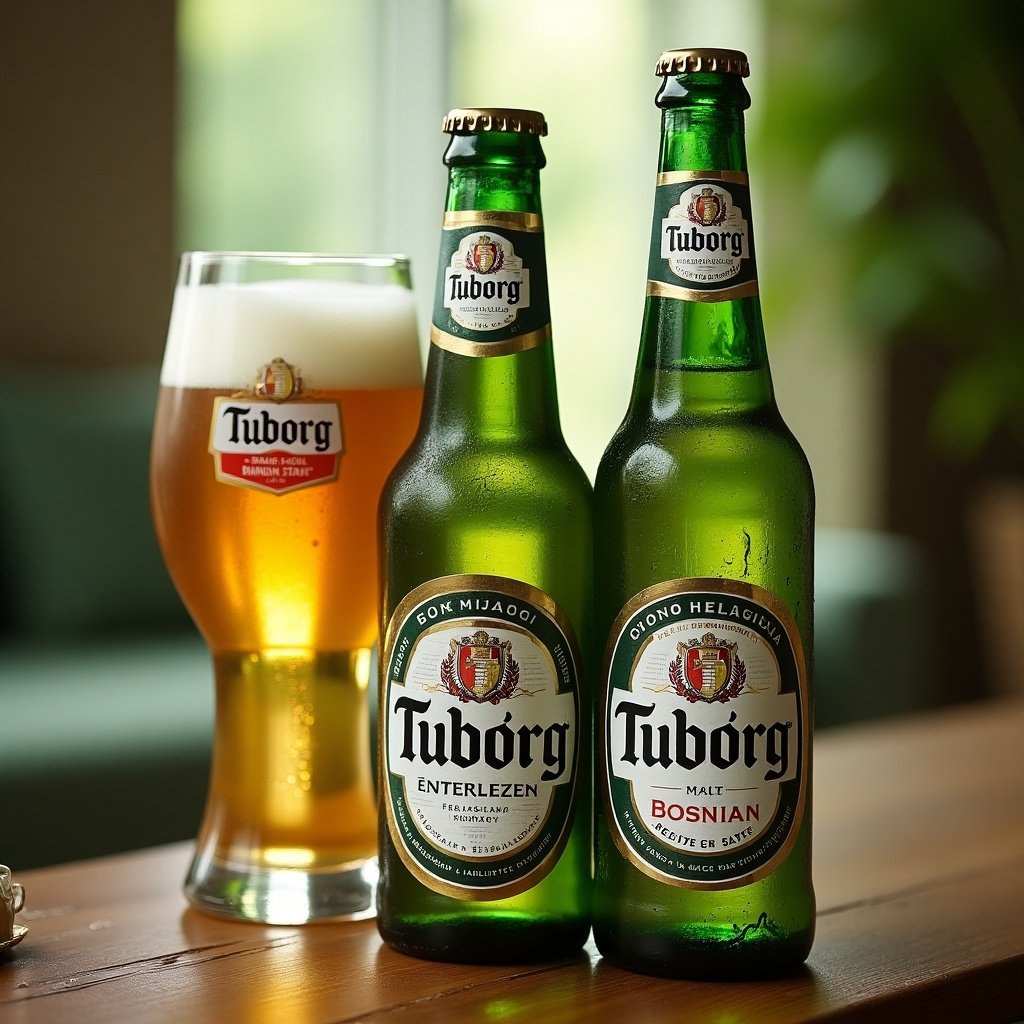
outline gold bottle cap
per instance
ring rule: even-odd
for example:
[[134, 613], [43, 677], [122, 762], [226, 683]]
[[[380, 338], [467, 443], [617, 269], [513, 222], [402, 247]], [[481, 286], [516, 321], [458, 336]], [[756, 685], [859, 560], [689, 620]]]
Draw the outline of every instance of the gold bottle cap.
[[659, 58], [656, 67], [656, 74], [660, 76], [669, 76], [692, 72], [712, 72], [736, 74], [745, 77], [749, 77], [749, 63], [746, 55], [739, 50], [711, 48], [685, 48], [665, 51]]
[[457, 108], [450, 111], [443, 120], [442, 131], [450, 133], [474, 133], [488, 131], [521, 132], [537, 135], [542, 137], [547, 135], [547, 125], [543, 114], [537, 111], [496, 107], [494, 108]]

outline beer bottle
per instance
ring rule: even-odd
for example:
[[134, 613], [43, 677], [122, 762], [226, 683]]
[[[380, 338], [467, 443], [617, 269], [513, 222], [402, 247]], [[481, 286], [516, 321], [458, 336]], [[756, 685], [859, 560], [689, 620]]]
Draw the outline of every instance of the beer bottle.
[[813, 937], [815, 906], [811, 881], [810, 724], [809, 668], [812, 630], [813, 487], [807, 459], [780, 416], [773, 395], [759, 304], [743, 131], [748, 65], [744, 54], [727, 49], [668, 50], [657, 63], [662, 130], [641, 342], [629, 410], [602, 457], [595, 486], [595, 530], [602, 555], [597, 564], [596, 627], [606, 644], [597, 714], [600, 787], [596, 828], [594, 931], [599, 951], [619, 966], [664, 976], [739, 977], [781, 972], [805, 960]]
[[383, 939], [402, 952], [430, 959], [469, 962], [513, 962], [564, 957], [580, 949], [589, 932], [592, 835], [589, 692], [585, 662], [592, 610], [591, 486], [563, 440], [557, 407], [539, 184], [546, 124], [540, 112], [491, 108], [452, 110], [442, 126], [451, 137], [444, 156], [449, 172], [422, 416], [418, 435], [384, 487], [380, 508], [383, 643], [379, 725], [381, 826], [378, 925]]

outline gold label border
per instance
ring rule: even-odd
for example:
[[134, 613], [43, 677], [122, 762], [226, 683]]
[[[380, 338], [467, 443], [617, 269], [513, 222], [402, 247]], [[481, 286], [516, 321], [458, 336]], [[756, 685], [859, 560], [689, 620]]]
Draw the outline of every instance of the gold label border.
[[537, 213], [513, 211], [447, 211], [443, 214], [442, 229], [462, 229], [475, 227], [513, 230], [531, 233], [539, 233], [543, 231], [543, 223], [541, 215]]
[[658, 172], [656, 180], [658, 186], [707, 180], [746, 185], [750, 181], [747, 172], [727, 170], [710, 170], [706, 171], [692, 170], [679, 170]]
[[758, 284], [756, 279], [746, 283], [717, 290], [703, 290], [665, 284], [663, 282], [648, 280], [646, 292], [647, 296], [708, 303], [728, 301], [758, 296]]
[[492, 357], [514, 354], [538, 347], [551, 341], [552, 334], [550, 323], [541, 329], [498, 342], [473, 342], [442, 331], [433, 324], [430, 330], [430, 342], [440, 348], [460, 355], [478, 358]]
[[[427, 600], [440, 597], [455, 590], [495, 590], [534, 604], [556, 623], [572, 645], [571, 650], [578, 667], [580, 663], [575, 630], [568, 616], [549, 594], [526, 582], [509, 577], [484, 574], [453, 574], [430, 579], [410, 590], [392, 612], [385, 634], [383, 648], [386, 654], [394, 640], [395, 624], [404, 620], [413, 608]], [[386, 660], [382, 658], [380, 663], [383, 668]]]

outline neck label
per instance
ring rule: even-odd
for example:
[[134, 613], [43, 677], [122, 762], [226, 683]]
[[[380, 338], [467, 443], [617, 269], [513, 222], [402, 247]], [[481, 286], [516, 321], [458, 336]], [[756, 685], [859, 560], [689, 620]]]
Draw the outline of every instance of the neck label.
[[550, 337], [550, 319], [543, 234], [539, 216], [505, 211], [488, 212], [463, 211], [446, 213], [442, 227], [441, 246], [430, 341], [445, 349], [465, 355], [478, 356], [506, 355], [545, 343]]
[[806, 800], [809, 733], [807, 681], [799, 633], [785, 605], [757, 586], [719, 579], [672, 580], [640, 593], [625, 606], [612, 629], [602, 699], [601, 777], [605, 812], [616, 847], [639, 871], [667, 885], [698, 889], [728, 889], [754, 882], [779, 867], [797, 838]]
[[712, 302], [736, 299], [757, 293], [756, 269], [750, 220], [749, 186], [745, 173], [701, 171], [671, 173], [660, 176], [656, 191], [648, 276], [648, 293], [694, 301]]
[[404, 865], [426, 888], [457, 899], [494, 900], [517, 895], [535, 886], [552, 870], [566, 844], [573, 823], [578, 773], [580, 704], [579, 655], [572, 627], [564, 613], [547, 594], [519, 581], [492, 576], [453, 576], [426, 583], [412, 591], [395, 610], [384, 643], [380, 727], [382, 804], [391, 838]]

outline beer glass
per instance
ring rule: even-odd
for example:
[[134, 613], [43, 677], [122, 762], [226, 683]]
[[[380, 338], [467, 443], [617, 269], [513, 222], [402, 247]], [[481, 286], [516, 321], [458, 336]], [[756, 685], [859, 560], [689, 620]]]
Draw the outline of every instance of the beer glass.
[[196, 907], [228, 917], [282, 924], [373, 916], [376, 876], [376, 808], [370, 752], [369, 691], [372, 651], [377, 638], [376, 506], [383, 481], [415, 433], [422, 396], [422, 376], [408, 263], [403, 257], [191, 252], [182, 256], [161, 376], [151, 456], [151, 497], [157, 534], [173, 582], [212, 652], [216, 687], [216, 719], [209, 793], [185, 894]]

